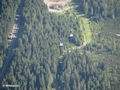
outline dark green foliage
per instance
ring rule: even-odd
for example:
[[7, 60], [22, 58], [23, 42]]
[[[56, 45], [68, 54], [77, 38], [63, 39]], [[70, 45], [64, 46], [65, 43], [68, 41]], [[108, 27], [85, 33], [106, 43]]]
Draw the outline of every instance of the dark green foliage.
[[4, 57], [5, 59], [7, 49], [8, 47], [8, 42], [7, 37], [8, 39], [9, 34], [12, 30], [15, 17], [15, 13], [18, 7], [19, 1], [21, 0], [1, 0], [0, 3], [0, 67], [1, 69], [3, 62]]
[[78, 10], [82, 13], [84, 13], [87, 17], [91, 17], [96, 19], [107, 18], [112, 18], [119, 17], [120, 13], [120, 8], [119, 4], [120, 6], [120, 1], [118, 0], [79, 0], [81, 1], [75, 0], [78, 5], [79, 3], [79, 9]]
[[[38, 90], [41, 89], [43, 90], [52, 88], [51, 87], [51, 85], [56, 78], [57, 68], [57, 64], [59, 60], [60, 55], [59, 46], [59, 41], [61, 37], [65, 43], [67, 43], [70, 32], [71, 26], [74, 30], [78, 31], [80, 26], [76, 25], [77, 21], [73, 21], [70, 16], [68, 17], [63, 15], [61, 16], [57, 16], [48, 12], [47, 9], [46, 5], [41, 1], [32, 1], [28, 0], [26, 1], [25, 1], [23, 10], [21, 15], [21, 19], [23, 20], [21, 23], [20, 29], [18, 33], [19, 33], [17, 43], [13, 53], [12, 64], [10, 67], [10, 71], [11, 73], [7, 75], [6, 78], [6, 80], [3, 80], [3, 84], [9, 83], [10, 84], [20, 84], [20, 89], [24, 90], [25, 89], [29, 90], [30, 88], [33, 89], [37, 88]], [[14, 77], [9, 77], [10, 74]], [[14, 74], [12, 73], [13, 71], [14, 73]], [[65, 22], [70, 22], [68, 23]], [[61, 29], [61, 34], [60, 32]]]
[[[81, 43], [81, 34], [79, 28], [78, 21], [71, 17], [69, 14], [65, 13], [67, 15], [59, 15], [47, 12], [47, 7], [42, 0], [25, 0], [23, 5], [23, 9], [21, 15], [21, 19], [20, 28], [18, 33], [18, 37], [16, 41], [16, 46], [12, 53], [11, 60], [11, 64], [8, 70], [8, 72], [3, 80], [2, 84], [17, 84], [21, 86], [18, 88], [9, 88], [9, 90], [51, 90], [55, 88], [57, 90], [115, 90], [115, 89], [119, 90], [120, 81], [120, 74], [119, 70], [120, 60], [119, 61], [120, 55], [120, 50], [119, 43], [120, 45], [119, 39], [115, 35], [117, 31], [119, 30], [119, 26], [120, 20], [118, 19], [112, 23], [112, 21], [105, 21], [102, 32], [94, 39], [94, 41], [87, 45], [82, 49], [71, 49], [71, 53], [69, 50], [69, 39], [70, 29], [73, 29], [74, 36], [73, 44], [77, 45]], [[59, 43], [61, 37], [64, 44], [62, 48], [63, 52], [64, 53], [60, 54]], [[94, 9], [92, 6], [91, 10], [91, 14], [95, 14]], [[84, 1], [86, 7], [89, 7], [88, 1]], [[95, 28], [90, 29], [94, 34]], [[98, 5], [95, 0], [93, 6]], [[117, 27], [113, 29], [111, 27], [114, 27], [114, 23]], [[84, 13], [88, 14], [89, 10]], [[110, 28], [107, 26], [111, 26]]]

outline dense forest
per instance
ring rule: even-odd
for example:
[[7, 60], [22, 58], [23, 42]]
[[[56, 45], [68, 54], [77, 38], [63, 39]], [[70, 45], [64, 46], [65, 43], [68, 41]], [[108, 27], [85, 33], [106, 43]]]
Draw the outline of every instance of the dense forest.
[[79, 0], [81, 1], [77, 0], [72, 0], [75, 1], [78, 5], [79, 3], [79, 7], [78, 10], [82, 13], [84, 13], [87, 17], [98, 18], [96, 19], [107, 18], [114, 18], [119, 17], [120, 13], [120, 1], [118, 0]]
[[8, 40], [7, 39], [9, 35], [12, 30], [14, 22], [16, 11], [18, 7], [18, 5], [20, 1], [21, 0], [15, 0], [17, 1], [11, 0], [1, 0], [0, 3], [0, 69], [2, 67], [4, 60], [5, 56], [6, 58], [6, 53], [8, 46]]
[[[15, 18], [15, 15], [20, 6], [20, 2], [22, 2], [22, 12], [20, 15], [20, 24], [16, 42], [15, 46], [11, 55], [11, 61], [10, 65], [7, 70], [4, 79], [3, 77], [2, 85], [11, 84], [20, 86], [17, 88], [4, 88], [4, 90], [119, 90], [120, 88], [120, 42], [119, 37], [116, 36], [116, 33], [119, 33], [120, 28], [119, 23], [120, 25], [119, 11], [120, 13], [119, 0], [101, 0], [103, 1], [97, 0], [87, 0], [75, 1], [73, 2], [81, 5], [77, 9], [79, 12], [84, 13], [86, 17], [93, 18], [91, 17], [101, 20], [100, 18], [103, 18], [102, 21], [95, 22], [95, 21], [90, 19], [90, 29], [92, 33], [91, 37], [92, 41], [81, 48], [77, 48], [83, 45], [84, 41], [84, 38], [82, 34], [82, 29], [80, 29], [81, 25], [79, 23], [78, 18], [69, 14], [69, 11], [63, 14], [56, 13], [52, 13], [48, 12], [47, 7], [42, 0], [2, 0], [0, 3], [0, 33], [0, 72], [3, 66], [5, 58], [7, 54], [7, 50], [9, 45], [7, 38], [8, 38], [9, 34], [12, 30]], [[70, 40], [69, 36], [71, 32], [71, 28], [74, 35]], [[63, 46], [59, 46], [59, 42], [63, 42]], [[103, 20], [107, 18], [110, 19]], [[82, 20], [82, 17], [79, 19]]]

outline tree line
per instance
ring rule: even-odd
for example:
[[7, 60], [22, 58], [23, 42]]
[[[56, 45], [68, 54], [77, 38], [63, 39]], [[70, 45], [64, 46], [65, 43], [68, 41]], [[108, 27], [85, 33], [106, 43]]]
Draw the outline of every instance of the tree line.
[[93, 1], [89, 0], [83, 0], [79, 1], [77, 0], [75, 1], [79, 4], [79, 8], [78, 9], [80, 12], [85, 14], [85, 16], [99, 19], [104, 18], [114, 18], [119, 17], [120, 13], [120, 9], [119, 4], [120, 6], [120, 1], [118, 0], [91, 0]]

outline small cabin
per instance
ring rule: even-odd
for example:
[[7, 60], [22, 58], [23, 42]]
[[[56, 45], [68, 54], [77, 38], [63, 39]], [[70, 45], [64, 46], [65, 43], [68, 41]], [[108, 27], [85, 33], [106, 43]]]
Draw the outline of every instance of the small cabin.
[[62, 64], [62, 61], [58, 62]]
[[73, 36], [72, 32], [69, 36], [71, 39]]
[[70, 30], [70, 34], [69, 37], [72, 38], [73, 36], [72, 30]]
[[63, 47], [63, 43], [61, 41], [59, 45], [61, 47]]
[[57, 4], [53, 4], [48, 6], [50, 7], [49, 8], [58, 10], [62, 7], [61, 6]]
[[119, 37], [120, 35], [120, 34], [115, 34]]

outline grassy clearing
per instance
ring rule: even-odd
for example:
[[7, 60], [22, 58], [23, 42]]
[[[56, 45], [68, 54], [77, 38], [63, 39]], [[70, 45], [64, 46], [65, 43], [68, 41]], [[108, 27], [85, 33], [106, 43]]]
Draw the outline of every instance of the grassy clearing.
[[75, 15], [79, 21], [80, 30], [82, 31], [82, 37], [84, 41], [84, 42], [89, 43], [92, 41], [92, 35], [91, 31], [90, 20], [88, 18], [82, 17], [84, 16], [76, 12], [72, 12], [74, 13], [74, 17]]
[[66, 42], [67, 46], [66, 44], [67, 47], [65, 47], [63, 52], [65, 53], [66, 52], [71, 52], [73, 50], [79, 49], [83, 47], [87, 44], [91, 42], [92, 40], [91, 24], [91, 21], [87, 18], [85, 18], [83, 14], [81, 14], [78, 12], [74, 10], [74, 6], [78, 7], [76, 6], [78, 5], [74, 5], [73, 7], [73, 3], [68, 3], [68, 6], [71, 8], [68, 10], [64, 12], [66, 13], [56, 13], [56, 15], [65, 15], [63, 16], [67, 18], [69, 16], [75, 20], [76, 21], [77, 20], [80, 27], [79, 28], [80, 31], [82, 36], [81, 35], [82, 40], [81, 38], [82, 42], [81, 40], [82, 44], [81, 42], [80, 46], [77, 46], [73, 44], [69, 43]]
[[81, 17], [81, 19], [79, 23], [80, 25], [80, 30], [82, 30], [82, 35], [84, 39], [84, 42], [89, 43], [91, 42], [91, 33], [90, 26], [90, 22], [88, 18]]
[[[91, 26], [91, 21], [89, 19], [82, 16], [80, 16], [82, 15], [72, 10], [69, 10], [66, 15], [69, 15], [76, 20], [78, 20], [80, 28], [78, 29], [82, 32], [81, 33], [83, 39], [81, 40], [83, 40], [83, 44], [81, 46], [77, 46], [73, 44], [69, 43], [69, 44], [65, 51], [64, 51], [65, 53], [68, 49], [68, 52], [71, 52], [73, 50], [79, 49], [83, 47], [87, 44], [91, 42], [92, 41], [92, 37]], [[66, 18], [67, 18], [67, 17], [66, 16]]]
[[[72, 2], [70, 2], [67, 4], [67, 7], [69, 7], [69, 10], [67, 10], [67, 13], [64, 13], [65, 14], [65, 16], [68, 16], [68, 15], [72, 16], [73, 18], [80, 21], [78, 21], [79, 22], [80, 29], [82, 33], [82, 40], [83, 40], [83, 42], [85, 42], [85, 43], [90, 43], [92, 41], [92, 34], [91, 34], [91, 30], [90, 30], [91, 28], [90, 28], [90, 20], [88, 18], [83, 17], [83, 15], [79, 14], [76, 10], [73, 10], [79, 6]], [[60, 13], [58, 15], [64, 14], [63, 13]], [[71, 5], [73, 5], [71, 6]], [[75, 4], [75, 5], [74, 5]], [[66, 18], [67, 18], [67, 17]]]
[[79, 6], [76, 4], [77, 0], [74, 1], [70, 3], [74, 6], [73, 7], [71, 10], [69, 10], [72, 15], [73, 13], [73, 17], [74, 17], [78, 18], [76, 19], [79, 20], [80, 29], [82, 32], [82, 37], [84, 41], [84, 42], [89, 43], [92, 41], [92, 35], [91, 31], [90, 20], [89, 19], [84, 17], [84, 14], [80, 14], [80, 13], [76, 11], [76, 8]]

